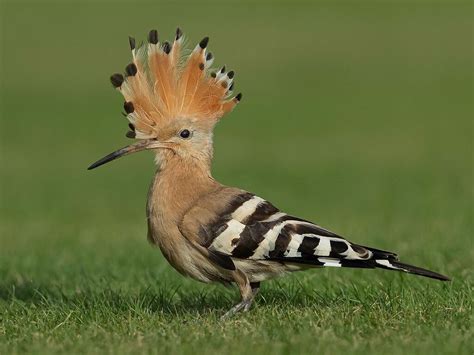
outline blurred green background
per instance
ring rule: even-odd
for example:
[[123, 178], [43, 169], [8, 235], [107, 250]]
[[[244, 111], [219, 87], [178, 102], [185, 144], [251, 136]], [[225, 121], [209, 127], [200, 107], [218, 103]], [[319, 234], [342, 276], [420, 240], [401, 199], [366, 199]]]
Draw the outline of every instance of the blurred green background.
[[[473, 43], [472, 2], [422, 1], [211, 2], [47, 2], [1, 1], [1, 108], [0, 353], [86, 351], [191, 353], [196, 351], [240, 353], [248, 351], [286, 353], [305, 352], [398, 353], [414, 351], [473, 353], [471, 322], [473, 241], [472, 208], [473, 186]], [[158, 28], [161, 38], [171, 38], [177, 25], [183, 29], [191, 47], [207, 34], [217, 63], [236, 71], [236, 90], [243, 93], [243, 102], [216, 127], [213, 175], [224, 184], [239, 186], [265, 197], [283, 210], [321, 224], [362, 244], [397, 251], [403, 260], [450, 275], [455, 280], [448, 285], [383, 271], [315, 270], [267, 283], [253, 311], [223, 326], [217, 319], [237, 299], [237, 290], [199, 284], [178, 275], [146, 241], [145, 204], [148, 186], [155, 170], [151, 153], [136, 154], [91, 172], [85, 169], [92, 161], [130, 142], [124, 135], [128, 127], [121, 114], [122, 98], [109, 84], [109, 75], [123, 69], [130, 60], [127, 35], [143, 40], [150, 29]]]

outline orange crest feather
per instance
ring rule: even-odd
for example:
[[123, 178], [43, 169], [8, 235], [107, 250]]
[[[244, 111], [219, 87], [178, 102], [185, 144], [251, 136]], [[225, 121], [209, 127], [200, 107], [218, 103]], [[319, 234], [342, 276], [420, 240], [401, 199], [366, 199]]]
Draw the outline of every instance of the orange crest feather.
[[206, 120], [212, 125], [221, 117], [232, 110], [241, 98], [241, 93], [231, 98], [233, 83], [234, 71], [225, 72], [225, 66], [217, 72], [211, 73], [210, 68], [214, 59], [211, 53], [206, 53], [208, 37], [204, 38], [186, 58], [181, 57], [184, 36], [178, 27], [173, 45], [168, 42], [159, 43], [157, 30], [149, 31], [148, 43], [136, 48], [134, 39], [130, 37], [130, 45], [132, 52], [133, 62], [126, 67], [124, 76], [120, 74], [111, 75], [111, 82], [122, 94], [126, 100], [124, 106], [132, 131], [126, 134], [131, 138], [147, 139], [156, 137], [157, 131], [157, 126], [171, 120], [186, 118]]

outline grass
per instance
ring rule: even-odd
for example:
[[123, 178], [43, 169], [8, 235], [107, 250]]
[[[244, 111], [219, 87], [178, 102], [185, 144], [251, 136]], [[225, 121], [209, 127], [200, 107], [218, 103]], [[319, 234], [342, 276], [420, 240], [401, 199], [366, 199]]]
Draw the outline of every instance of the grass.
[[[472, 204], [473, 180], [472, 137], [473, 95], [471, 3], [418, 1], [412, 2], [366, 2], [357, 6], [345, 2], [205, 3], [181, 5], [169, 3], [32, 3], [2, 2], [0, 173], [0, 353], [162, 353], [166, 354], [227, 353], [419, 354], [472, 354], [473, 244]], [[138, 39], [155, 26], [168, 38], [179, 23], [194, 43], [208, 33], [217, 64], [229, 64], [237, 73], [237, 90], [243, 90], [245, 100], [216, 128], [214, 176], [225, 184], [240, 186], [267, 198], [284, 210], [319, 223], [360, 243], [399, 252], [402, 260], [452, 276], [449, 284], [382, 270], [312, 270], [265, 283], [252, 311], [222, 323], [219, 317], [237, 301], [237, 290], [217, 285], [204, 285], [180, 276], [146, 240], [145, 197], [153, 172], [152, 157], [146, 153], [120, 160], [94, 172], [85, 171], [90, 162], [125, 143], [126, 126], [120, 116], [121, 98], [108, 84], [108, 75], [124, 67], [129, 59], [126, 36], [133, 33]]]

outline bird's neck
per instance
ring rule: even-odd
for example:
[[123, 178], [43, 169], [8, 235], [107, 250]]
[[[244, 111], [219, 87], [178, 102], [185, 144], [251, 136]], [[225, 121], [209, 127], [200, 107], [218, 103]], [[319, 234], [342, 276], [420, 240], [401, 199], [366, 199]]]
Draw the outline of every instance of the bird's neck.
[[210, 164], [205, 161], [183, 161], [180, 157], [176, 156], [167, 160], [157, 171], [151, 186], [148, 199], [148, 217], [163, 219], [170, 222], [178, 223], [189, 208], [193, 206], [196, 201], [203, 196], [219, 188], [220, 184], [213, 179], [210, 172]]

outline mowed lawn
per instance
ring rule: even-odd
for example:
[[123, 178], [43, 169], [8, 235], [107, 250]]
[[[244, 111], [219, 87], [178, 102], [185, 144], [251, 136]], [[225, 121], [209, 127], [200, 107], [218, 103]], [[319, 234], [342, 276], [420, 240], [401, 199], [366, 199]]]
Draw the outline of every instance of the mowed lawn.
[[[2, 27], [1, 68], [0, 325], [0, 354], [31, 353], [292, 354], [470, 354], [474, 353], [472, 322], [473, 276], [473, 140], [472, 4], [451, 1], [367, 2], [358, 5], [339, 2], [254, 2], [166, 4], [154, 3], [52, 3], [3, 1], [0, 8]], [[188, 36], [190, 48], [207, 34], [218, 66], [225, 64], [236, 71], [236, 92], [243, 91], [243, 102], [216, 127], [214, 176], [225, 184], [239, 186], [268, 199], [286, 212], [314, 221], [361, 244], [398, 252], [402, 260], [449, 275], [454, 280], [448, 283], [382, 270], [315, 269], [265, 283], [252, 311], [223, 322], [219, 317], [238, 300], [238, 290], [217, 285], [206, 285], [181, 277], [146, 240], [145, 205], [147, 190], [155, 169], [151, 152], [128, 157], [96, 170], [86, 171], [87, 165], [109, 152], [128, 143], [126, 122], [121, 115], [122, 99], [107, 80], [110, 74], [122, 70], [129, 61], [128, 34], [144, 40], [148, 29], [157, 28], [162, 38], [170, 38], [178, 24]]]

